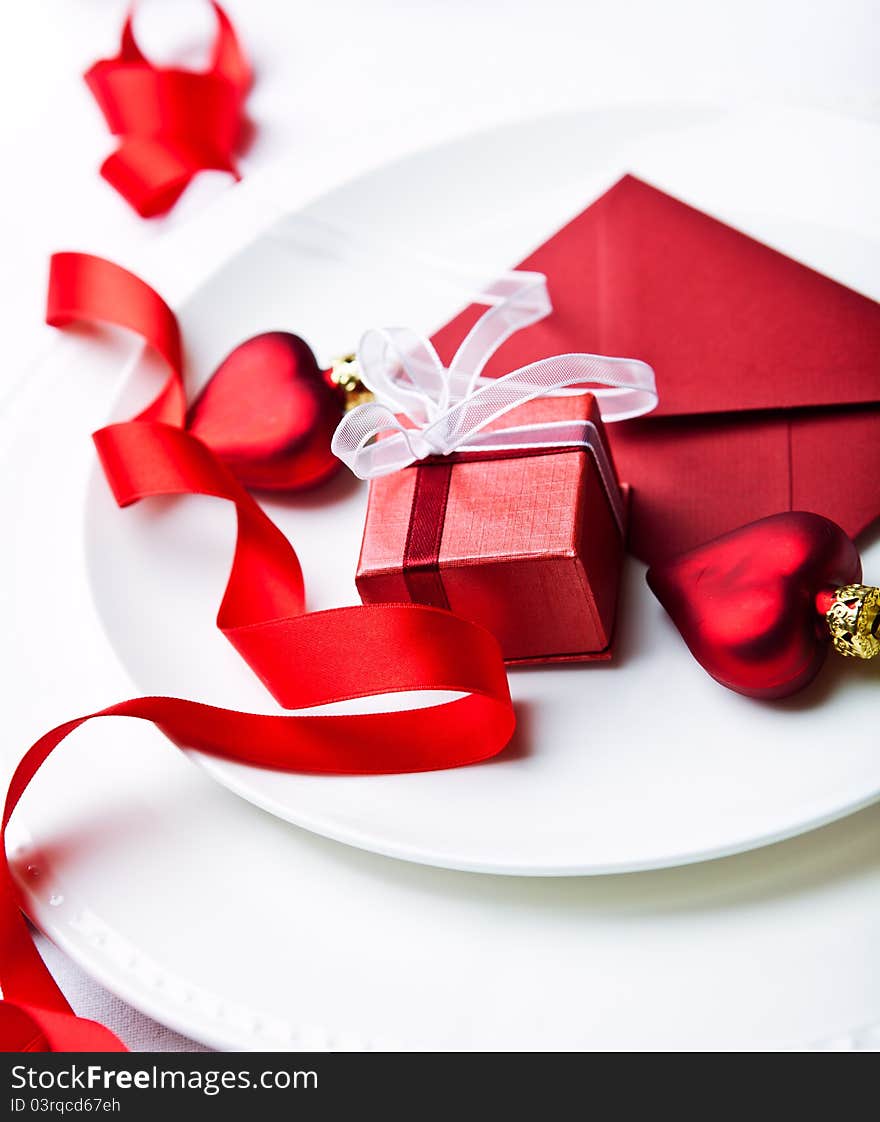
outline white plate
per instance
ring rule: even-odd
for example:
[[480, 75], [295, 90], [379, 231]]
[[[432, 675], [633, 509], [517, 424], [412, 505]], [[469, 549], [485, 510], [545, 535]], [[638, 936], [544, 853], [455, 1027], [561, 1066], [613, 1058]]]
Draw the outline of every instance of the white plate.
[[[613, 663], [516, 670], [509, 674], [520, 725], [512, 746], [491, 764], [437, 773], [365, 778], [282, 775], [203, 757], [208, 773], [256, 804], [323, 835], [387, 855], [452, 868], [514, 874], [592, 874], [656, 868], [732, 853], [802, 832], [869, 803], [880, 795], [880, 759], [870, 738], [841, 735], [841, 726], [866, 726], [877, 696], [878, 667], [832, 659], [813, 687], [784, 703], [760, 704], [722, 689], [699, 668], [645, 585], [643, 565], [628, 563], [616, 655]], [[701, 113], [691, 127], [644, 139], [645, 122], [596, 115], [553, 118], [440, 148], [370, 174], [271, 226], [208, 278], [180, 309], [194, 389], [237, 342], [259, 331], [283, 327], [305, 335], [323, 359], [351, 348], [366, 326], [405, 323], [430, 331], [466, 301], [464, 293], [442, 289], [431, 270], [413, 266], [398, 248], [504, 266], [516, 260], [629, 167], [722, 214], [870, 291], [880, 283], [874, 236], [880, 228], [880, 192], [851, 200], [844, 219], [856, 229], [830, 225], [839, 204], [837, 189], [865, 179], [864, 138], [833, 135], [838, 151], [817, 185], [815, 132], [789, 130], [774, 149], [765, 142], [779, 124], [706, 121]], [[171, 693], [244, 708], [273, 709], [260, 685], [212, 625], [231, 557], [233, 513], [213, 499], [144, 504], [119, 512], [96, 468], [86, 510], [88, 552], [95, 602], [107, 632], [140, 693]], [[357, 602], [353, 580], [364, 513], [365, 487], [347, 476], [305, 498], [267, 500], [263, 504], [299, 549], [312, 608]], [[125, 416], [159, 384], [156, 372], [135, 368], [114, 416]], [[308, 224], [317, 218], [354, 229], [367, 243], [333, 242]], [[880, 572], [880, 546], [865, 544], [865, 572]], [[764, 214], [736, 208], [739, 181], [746, 204], [763, 200]], [[796, 176], [810, 177], [810, 190], [791, 197]], [[374, 250], [388, 240], [397, 251]]]
[[[290, 827], [225, 792], [140, 722], [114, 720], [86, 726], [49, 761], [15, 816], [10, 842], [29, 914], [95, 978], [142, 1010], [192, 1037], [230, 1049], [351, 1047], [576, 1049], [875, 1048], [880, 1040], [880, 975], [874, 968], [880, 931], [879, 807], [804, 837], [724, 861], [652, 873], [603, 878], [524, 880], [425, 869], [354, 850]], [[43, 375], [33, 379], [0, 431], [0, 510], [8, 533], [0, 593], [0, 676], [5, 684], [2, 762], [7, 775], [24, 747], [51, 725], [130, 695], [133, 685], [113, 655], [89, 597], [81, 534], [82, 504], [94, 454], [85, 433], [102, 420], [108, 377], [122, 365], [128, 345], [80, 338], [60, 341]], [[195, 245], [210, 254], [219, 223], [225, 240], [241, 234], [239, 199], [231, 197], [198, 229], [176, 234], [174, 248], [192, 271]], [[144, 645], [163, 641], [164, 613], [141, 637]]]
[[[645, 585], [642, 564], [628, 564], [614, 663], [511, 671], [510, 678], [520, 726], [513, 744], [495, 763], [456, 771], [362, 778], [277, 774], [203, 757], [210, 775], [261, 807], [328, 837], [411, 861], [486, 872], [547, 875], [621, 872], [698, 861], [791, 836], [867, 804], [880, 794], [880, 758], [867, 737], [841, 737], [842, 721], [858, 727], [877, 698], [878, 668], [832, 660], [813, 688], [786, 702], [763, 705], [722, 689], [699, 668]], [[664, 178], [650, 140], [625, 146], [626, 130], [594, 116], [552, 119], [438, 149], [361, 178], [264, 231], [205, 281], [180, 309], [194, 389], [236, 343], [263, 329], [286, 328], [303, 334], [324, 359], [349, 348], [369, 324], [408, 323], [430, 331], [465, 301], [463, 293], [440, 288], [436, 276], [382, 244], [507, 266], [593, 197], [625, 167]], [[237, 707], [272, 709], [263, 689], [212, 625], [231, 558], [232, 511], [208, 498], [144, 504], [119, 512], [96, 469], [85, 517], [92, 585], [103, 625], [141, 693], [167, 692]], [[312, 607], [358, 603], [353, 581], [367, 489], [347, 476], [307, 497], [266, 500], [264, 505], [300, 551]], [[802, 198], [782, 222], [779, 177], [763, 175], [768, 214], [738, 219], [778, 243], [833, 262], [835, 272], [877, 285], [877, 251], [866, 234], [827, 227], [827, 203], [838, 178], [859, 178], [851, 164], [828, 171], [807, 223]], [[723, 196], [736, 199], [730, 171], [739, 167], [746, 197], [752, 197], [754, 132], [742, 136], [736, 120], [672, 132], [659, 148], [685, 196], [705, 196], [717, 212]], [[155, 372], [137, 368], [115, 413], [124, 417], [158, 385]], [[315, 217], [357, 230], [367, 243], [334, 242], [308, 225]], [[863, 202], [863, 229], [879, 227], [876, 196]], [[722, 145], [728, 157], [713, 160], [715, 179], [705, 175], [708, 144]], [[787, 149], [782, 163], [813, 155], [815, 138], [804, 136], [807, 153]], [[880, 569], [880, 548], [865, 549], [865, 570]]]

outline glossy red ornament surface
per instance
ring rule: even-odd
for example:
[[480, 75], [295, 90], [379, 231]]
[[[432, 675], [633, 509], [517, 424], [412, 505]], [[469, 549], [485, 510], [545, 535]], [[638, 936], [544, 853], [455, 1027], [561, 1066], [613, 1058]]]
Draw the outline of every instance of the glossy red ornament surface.
[[220, 365], [189, 410], [186, 427], [222, 459], [245, 487], [265, 490], [294, 491], [309, 488], [333, 475], [341, 465], [330, 449], [331, 437], [344, 412], [343, 392], [331, 384], [308, 345], [296, 335], [278, 331], [258, 335], [237, 346]]
[[830, 645], [830, 634], [816, 601], [825, 590], [861, 580], [861, 561], [854, 543], [835, 522], [811, 512], [786, 512], [756, 521], [648, 570], [647, 582], [675, 623], [695, 658], [722, 685], [749, 696], [772, 699], [786, 696], [806, 686], [820, 670]]

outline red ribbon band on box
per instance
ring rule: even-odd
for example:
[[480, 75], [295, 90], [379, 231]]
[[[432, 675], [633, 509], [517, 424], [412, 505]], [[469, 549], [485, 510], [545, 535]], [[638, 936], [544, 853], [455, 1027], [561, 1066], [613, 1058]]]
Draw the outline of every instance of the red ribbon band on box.
[[[255, 766], [324, 773], [367, 774], [441, 769], [466, 765], [496, 755], [512, 737], [515, 720], [500, 648], [490, 632], [444, 610], [412, 604], [357, 606], [307, 614], [300, 565], [291, 544], [213, 453], [184, 429], [186, 410], [179, 326], [173, 312], [155, 291], [129, 272], [99, 257], [67, 252], [53, 256], [46, 320], [57, 327], [79, 320], [108, 323], [135, 331], [166, 360], [171, 373], [155, 400], [133, 421], [108, 426], [94, 435], [101, 462], [118, 503], [123, 506], [154, 495], [207, 494], [233, 502], [239, 529], [229, 578], [216, 623], [284, 708], [303, 709], [343, 700], [404, 691], [453, 691], [464, 696], [429, 708], [377, 714], [329, 715], [264, 715], [236, 712], [167, 696], [129, 700], [62, 725], [43, 736], [23, 757], [10, 783], [2, 824], [3, 835], [16, 804], [43, 762], [68, 734], [95, 716], [126, 716], [151, 721], [175, 743]], [[124, 1046], [101, 1025], [76, 1017], [40, 958], [19, 907], [17, 890], [4, 851], [0, 867], [0, 1045], [6, 1050], [107, 1051]]]

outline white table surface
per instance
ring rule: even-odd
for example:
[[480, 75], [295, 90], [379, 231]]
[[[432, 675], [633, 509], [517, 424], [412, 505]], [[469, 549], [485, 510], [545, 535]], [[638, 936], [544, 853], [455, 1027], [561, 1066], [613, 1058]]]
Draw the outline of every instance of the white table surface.
[[[305, 198], [386, 160], [477, 128], [553, 111], [638, 102], [780, 103], [822, 108], [876, 120], [880, 115], [880, 89], [875, 76], [875, 6], [868, 0], [747, 0], [723, 7], [692, 0], [616, 0], [424, 0], [407, 6], [395, 0], [325, 0], [319, 5], [276, 0], [224, 0], [256, 65], [257, 81], [247, 107], [257, 126], [256, 139], [239, 163], [247, 176], [279, 160], [297, 160]], [[0, 400], [15, 410], [15, 387], [55, 336], [42, 322], [47, 256], [55, 249], [82, 249], [134, 266], [147, 255], [155, 265], [148, 277], [174, 299], [173, 272], [163, 245], [173, 246], [175, 231], [231, 187], [226, 176], [200, 176], [169, 217], [144, 222], [98, 177], [97, 168], [112, 145], [80, 76], [91, 61], [114, 53], [128, 0], [43, 0], [38, 4], [18, 3], [5, 12], [0, 71], [0, 138], [3, 142], [0, 275], [4, 353], [0, 371]], [[199, 1047], [150, 1021], [108, 994], [41, 939], [51, 969], [78, 1011], [101, 1020], [137, 1050], [187, 1050]], [[194, 60], [213, 28], [210, 10], [202, 0], [142, 0], [136, 24], [142, 45], [155, 60]]]

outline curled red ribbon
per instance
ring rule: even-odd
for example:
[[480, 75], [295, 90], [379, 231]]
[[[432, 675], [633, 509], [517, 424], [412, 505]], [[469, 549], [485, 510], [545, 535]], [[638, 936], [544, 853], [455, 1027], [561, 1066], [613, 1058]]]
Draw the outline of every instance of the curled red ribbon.
[[101, 174], [143, 218], [168, 212], [197, 172], [210, 169], [227, 172], [240, 179], [233, 157], [241, 136], [243, 103], [252, 81], [251, 70], [227, 14], [212, 0], [218, 25], [210, 63], [204, 72], [154, 66], [142, 53], [134, 37], [131, 13], [124, 24], [118, 56], [95, 63], [84, 76], [112, 134], [121, 137], [119, 148], [102, 163]]
[[[466, 765], [496, 755], [509, 741], [516, 724], [500, 649], [491, 633], [449, 612], [413, 604], [358, 606], [306, 614], [301, 569], [291, 544], [215, 455], [184, 428], [186, 405], [182, 374], [180, 333], [175, 315], [158, 294], [136, 276], [101, 258], [65, 252], [52, 258], [46, 321], [59, 327], [76, 320], [108, 322], [138, 332], [168, 363], [170, 375], [154, 402], [133, 421], [108, 426], [93, 436], [104, 470], [120, 506], [154, 495], [207, 494], [228, 499], [237, 509], [238, 533], [229, 579], [217, 616], [217, 625], [284, 707], [302, 709], [337, 701], [403, 691], [453, 691], [463, 696], [426, 709], [351, 715], [262, 715], [237, 712], [169, 697], [139, 698], [66, 723], [43, 736], [23, 757], [10, 783], [2, 824], [3, 833], [19, 798], [45, 759], [68, 734], [95, 716], [127, 716], [151, 721], [176, 743], [256, 766], [324, 773], [367, 774], [440, 769]], [[75, 1016], [36, 951], [23, 918], [5, 852], [0, 867], [0, 980], [5, 1000], [0, 1006], [0, 1044], [8, 1050], [107, 1050], [124, 1047], [105, 1028]]]

